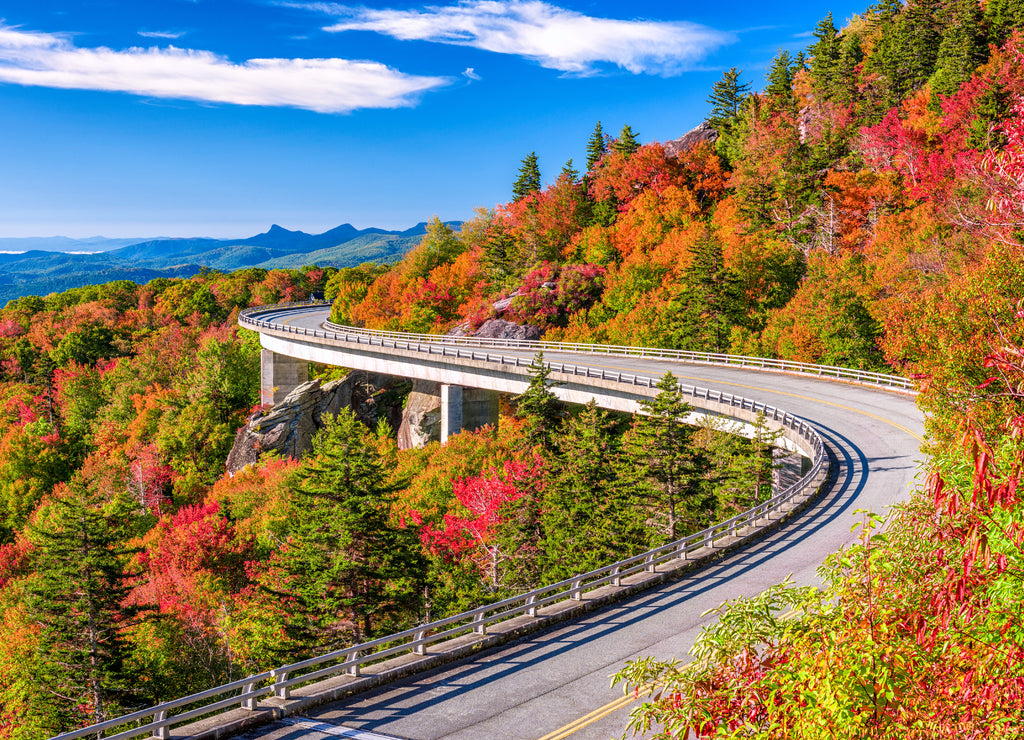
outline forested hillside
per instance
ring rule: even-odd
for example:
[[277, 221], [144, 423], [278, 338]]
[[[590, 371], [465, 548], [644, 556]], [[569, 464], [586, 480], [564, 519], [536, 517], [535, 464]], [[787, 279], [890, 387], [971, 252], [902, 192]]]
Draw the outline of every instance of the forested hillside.
[[[903, 373], [920, 379], [933, 461], [927, 489], [880, 535], [868, 517], [862, 545], [828, 563], [826, 591], [775, 588], [759, 601], [729, 609], [689, 670], [642, 661], [623, 673], [629, 691], [658, 681], [660, 694], [636, 716], [637, 726], [740, 737], [1016, 737], [1024, 733], [1024, 634], [1021, 630], [1024, 523], [1017, 493], [1024, 461], [1024, 4], [1019, 0], [924, 0], [875, 6], [840, 29], [826, 17], [804, 54], [778, 53], [762, 92], [734, 68], [709, 93], [711, 135], [694, 144], [643, 144], [628, 125], [612, 138], [597, 124], [578, 172], [570, 160], [546, 185], [535, 154], [510, 176], [511, 199], [454, 230], [434, 219], [421, 243], [395, 265], [199, 273], [190, 279], [120, 282], [12, 301], [0, 313], [0, 737], [38, 738], [450, 612], [641, 550], [739, 510], [766, 495], [768, 438], [751, 442], [671, 422], [684, 410], [670, 376], [646, 417], [612, 417], [591, 406], [570, 411], [555, 403], [537, 366], [530, 391], [504, 410], [501, 426], [416, 450], [398, 450], [386, 424], [372, 430], [344, 412], [317, 437], [313, 454], [299, 461], [271, 457], [230, 477], [223, 465], [236, 431], [258, 403], [258, 343], [233, 323], [240, 308], [323, 293], [334, 300], [333, 320], [374, 328], [471, 332], [491, 317], [538, 326], [548, 338], [754, 354]], [[778, 620], [764, 602], [790, 614]]]

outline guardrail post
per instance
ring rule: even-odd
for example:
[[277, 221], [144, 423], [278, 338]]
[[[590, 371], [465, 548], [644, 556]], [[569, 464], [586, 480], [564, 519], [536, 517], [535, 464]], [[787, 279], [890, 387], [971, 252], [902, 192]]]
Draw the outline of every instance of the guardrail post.
[[576, 578], [572, 582], [570, 596], [571, 600], [581, 600], [581, 579]]
[[413, 648], [413, 653], [419, 655], [425, 655], [427, 651], [425, 643], [419, 642], [425, 639], [426, 635], [426, 630], [420, 630], [415, 634], [414, 641], [416, 643]]
[[613, 567], [612, 572], [611, 571], [612, 579], [611, 584], [616, 587], [621, 587], [621, 567], [617, 565]]
[[[360, 676], [360, 665], [358, 662], [354, 662], [348, 669], [348, 674], [354, 677]], [[352, 650], [347, 655], [347, 661], [357, 661], [361, 656], [361, 650]]]
[[[162, 726], [154, 729], [152, 736], [154, 738], [158, 738], [161, 740], [171, 740], [170, 727], [166, 726]], [[153, 724], [167, 720], [167, 710], [157, 710], [153, 716]]]
[[477, 634], [484, 635], [486, 634], [486, 624], [484, 621], [484, 614], [480, 613], [475, 616], [473, 620], [473, 632]]
[[656, 565], [654, 561], [655, 557], [654, 553], [649, 553], [645, 559], [645, 565], [644, 570], [647, 572], [655, 572], [656, 568]]
[[258, 702], [258, 698], [251, 695], [254, 689], [256, 681], [248, 681], [243, 687], [241, 697], [242, 695], [241, 707], [251, 711], [257, 709]]
[[288, 670], [273, 669], [270, 674], [274, 677], [274, 696], [281, 699], [286, 699], [290, 698], [290, 687], [281, 685], [288, 680], [289, 672]]
[[531, 617], [537, 617], [537, 606], [535, 605], [536, 599], [536, 594], [531, 593], [527, 598], [526, 603], [527, 607], [526, 614]]

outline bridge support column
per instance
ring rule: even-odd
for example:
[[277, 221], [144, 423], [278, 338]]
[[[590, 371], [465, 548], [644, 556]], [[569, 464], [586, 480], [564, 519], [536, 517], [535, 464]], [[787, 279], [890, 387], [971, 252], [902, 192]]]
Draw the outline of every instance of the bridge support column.
[[440, 389], [441, 395], [441, 444], [446, 443], [451, 436], [463, 430], [474, 431], [486, 425], [497, 426], [499, 415], [499, 394], [495, 391], [442, 384]]
[[307, 361], [276, 353], [264, 348], [261, 352], [261, 404], [277, 405], [293, 390], [299, 385], [308, 381], [309, 377], [308, 365]]
[[798, 452], [793, 452], [778, 448], [772, 448], [773, 456], [773, 494], [783, 490], [794, 484], [798, 480], [810, 469], [812, 462]]

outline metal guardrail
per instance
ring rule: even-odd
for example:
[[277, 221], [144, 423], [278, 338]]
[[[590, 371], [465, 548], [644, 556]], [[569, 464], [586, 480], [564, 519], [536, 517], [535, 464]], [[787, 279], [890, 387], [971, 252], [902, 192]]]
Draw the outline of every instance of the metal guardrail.
[[[401, 340], [479, 347], [501, 347], [539, 351], [548, 350], [552, 351], [678, 360], [687, 363], [746, 367], [759, 370], [804, 374], [916, 393], [914, 381], [897, 375], [832, 366], [748, 356], [631, 346], [532, 340], [498, 339], [465, 336], [430, 335], [367, 329], [338, 325], [328, 321], [324, 325], [329, 332], [347, 336], [356, 334]], [[331, 305], [325, 301], [280, 304], [246, 309], [239, 314], [239, 324], [266, 325], [255, 317], [265, 313], [272, 313], [285, 309]]]
[[[141, 725], [107, 736], [107, 740], [124, 740], [147, 735], [168, 740], [171, 727], [191, 720], [239, 708], [257, 710], [261, 697], [272, 696], [286, 700], [294, 687], [344, 673], [358, 677], [361, 667], [403, 653], [427, 654], [430, 645], [470, 633], [486, 636], [488, 626], [520, 616], [538, 617], [538, 608], [564, 600], [580, 600], [586, 592], [607, 585], [620, 586], [623, 578], [639, 572], [654, 572], [659, 565], [675, 560], [685, 560], [692, 554], [781, 511], [805, 490], [826, 466], [827, 457], [822, 439], [807, 421], [776, 408], [744, 397], [697, 387], [680, 385], [685, 395], [761, 414], [795, 432], [813, 453], [813, 463], [809, 472], [792, 485], [757, 506], [686, 537], [592, 571], [506, 599], [341, 650], [283, 666], [117, 718], [57, 736], [51, 740], [75, 740], [89, 736], [101, 736], [107, 730], [142, 721]], [[355, 331], [336, 332], [304, 329], [255, 318], [261, 313], [279, 313], [282, 309], [310, 307], [310, 302], [246, 310], [239, 317], [239, 323], [257, 328], [271, 328], [292, 334], [397, 348], [437, 354], [437, 342], [410, 341], [411, 334], [400, 337]], [[659, 379], [558, 363], [547, 363], [555, 371], [654, 388]], [[441, 348], [445, 355], [523, 366], [531, 363], [532, 359], [472, 352], [456, 348]]]

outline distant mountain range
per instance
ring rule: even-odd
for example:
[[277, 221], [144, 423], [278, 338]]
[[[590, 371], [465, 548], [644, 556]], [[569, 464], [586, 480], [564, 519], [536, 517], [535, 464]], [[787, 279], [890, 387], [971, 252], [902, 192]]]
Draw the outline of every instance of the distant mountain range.
[[[376, 228], [358, 229], [348, 223], [320, 234], [292, 231], [274, 224], [267, 232], [241, 239], [185, 238], [125, 239], [48, 237], [0, 238], [0, 304], [24, 295], [43, 295], [76, 287], [124, 279], [142, 283], [157, 277], [189, 277], [204, 267], [225, 271], [254, 267], [269, 269], [298, 267], [310, 265], [345, 267], [367, 262], [392, 262], [419, 243], [426, 231], [426, 222], [403, 231], [392, 231]], [[449, 226], [458, 229], [462, 222], [447, 222]]]

